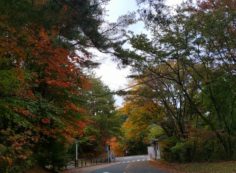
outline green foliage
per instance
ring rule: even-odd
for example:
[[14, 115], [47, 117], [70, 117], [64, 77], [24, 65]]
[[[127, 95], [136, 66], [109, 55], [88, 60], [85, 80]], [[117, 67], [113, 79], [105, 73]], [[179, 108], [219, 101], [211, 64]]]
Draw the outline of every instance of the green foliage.
[[171, 161], [175, 161], [177, 160], [179, 162], [190, 162], [192, 160], [193, 154], [192, 156], [192, 151], [190, 151], [194, 149], [194, 147], [192, 145], [191, 141], [187, 141], [185, 142], [177, 142], [175, 146], [171, 147], [171, 151], [175, 157], [176, 158]]
[[[82, 64], [89, 56], [85, 48], [89, 46], [95, 46], [102, 49], [108, 48], [106, 36], [98, 32], [102, 23], [103, 9], [102, 5], [107, 1], [95, 0], [96, 1], [87, 0], [72, 1], [54, 0], [24, 0], [20, 1], [12, 0], [1, 0], [0, 5], [0, 102], [0, 172], [16, 173], [21, 172], [39, 162], [42, 167], [46, 167], [58, 170], [66, 165], [67, 151], [69, 146], [73, 143], [75, 138], [79, 138], [85, 135], [83, 132], [91, 134], [98, 133], [85, 128], [92, 122], [86, 122], [86, 113], [82, 100], [86, 100], [84, 96], [81, 100], [82, 90], [89, 89], [89, 83], [82, 71]], [[110, 107], [106, 108], [101, 106], [108, 103], [100, 100], [100, 106], [108, 116]], [[79, 57], [75, 53], [75, 48], [85, 52], [84, 56]], [[109, 98], [109, 107], [113, 104], [113, 100]], [[98, 119], [97, 122], [102, 126], [103, 121]], [[108, 120], [108, 126], [114, 120]]]
[[66, 146], [64, 142], [57, 139], [48, 139], [43, 143], [39, 144], [37, 151], [36, 158], [38, 162], [39, 165], [43, 167], [47, 167], [55, 172], [57, 172], [64, 168], [72, 158], [71, 157], [68, 153], [68, 146]]
[[138, 140], [140, 141], [134, 140], [129, 140], [125, 141], [125, 150], [126, 150], [129, 152], [126, 154], [131, 155], [143, 155], [147, 153], [147, 145], [148, 147], [147, 143], [145, 143], [143, 139]]
[[[161, 112], [154, 109], [144, 114], [139, 111], [135, 117], [139, 121], [149, 117], [149, 121], [143, 121], [146, 127], [150, 126], [154, 122], [162, 127], [165, 135], [161, 139], [165, 137], [164, 141], [163, 157], [168, 160], [184, 162], [195, 161], [235, 159], [235, 151], [234, 147], [236, 134], [235, 123], [236, 116], [235, 109], [236, 105], [235, 84], [235, 53], [232, 53], [236, 46], [235, 38], [235, 6], [233, 1], [224, 0], [220, 1], [214, 1], [206, 0], [198, 1], [195, 5], [191, 2], [183, 3], [173, 14], [168, 7], [164, 3], [164, 1], [142, 1], [142, 3], [149, 3], [149, 6], [145, 5], [140, 8], [141, 16], [151, 34], [150, 38], [144, 35], [133, 35], [129, 40], [133, 50], [122, 52], [127, 58], [137, 75], [133, 76], [136, 83], [138, 83], [140, 87], [135, 86], [130, 94], [133, 96], [126, 96], [126, 104], [134, 105], [136, 102], [133, 98], [154, 104]], [[128, 129], [135, 129], [138, 134], [146, 133], [146, 128], [141, 129], [133, 128], [129, 121], [135, 124], [134, 118], [135, 106], [129, 108], [128, 114], [131, 118], [126, 121]], [[155, 115], [159, 115], [157, 120]]]
[[217, 160], [228, 160], [227, 156], [224, 151], [224, 148], [220, 145], [219, 144], [218, 139], [213, 136], [209, 138], [198, 137], [200, 138], [192, 139], [188, 139], [183, 141], [179, 141], [178, 139], [172, 137], [164, 140], [161, 143], [162, 157], [166, 160], [172, 162], [183, 162], [181, 163], [196, 161], [200, 162], [205, 161], [209, 162]]
[[14, 70], [0, 70], [0, 91], [1, 95], [12, 95], [16, 94], [16, 93], [19, 89], [20, 85], [20, 81], [17, 76], [17, 71], [13, 69]]
[[88, 151], [86, 152], [91, 152], [91, 150], [96, 154], [100, 154], [104, 152], [104, 150], [105, 146], [109, 139], [110, 139], [115, 136], [119, 136], [120, 134], [120, 118], [116, 115], [116, 111], [114, 105], [114, 99], [109, 88], [102, 83], [101, 80], [93, 77], [90, 77], [90, 79], [92, 86], [89, 90], [85, 91], [84, 92], [84, 99], [86, 100], [85, 107], [87, 108], [88, 112], [88, 117], [92, 122], [91, 124], [86, 127], [84, 131], [85, 135], [84, 137], [89, 139], [85, 142], [90, 144], [90, 147], [86, 146], [82, 147], [83, 150], [83, 148]]
[[151, 125], [147, 128], [149, 128], [149, 132], [148, 137], [147, 137], [149, 141], [153, 141], [151, 140], [156, 139], [162, 136], [163, 134], [164, 136], [164, 130], [160, 127], [162, 126], [156, 125]]

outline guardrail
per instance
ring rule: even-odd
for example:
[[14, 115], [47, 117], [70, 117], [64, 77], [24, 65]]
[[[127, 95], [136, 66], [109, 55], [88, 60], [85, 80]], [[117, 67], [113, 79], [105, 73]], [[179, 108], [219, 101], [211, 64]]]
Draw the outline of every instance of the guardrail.
[[114, 162], [114, 158], [113, 160], [108, 162], [107, 157], [106, 159], [104, 158], [99, 158], [95, 159], [79, 159], [76, 161], [77, 160], [71, 161], [67, 164], [66, 169], [79, 168], [87, 167], [92, 166], [93, 166], [101, 164]]

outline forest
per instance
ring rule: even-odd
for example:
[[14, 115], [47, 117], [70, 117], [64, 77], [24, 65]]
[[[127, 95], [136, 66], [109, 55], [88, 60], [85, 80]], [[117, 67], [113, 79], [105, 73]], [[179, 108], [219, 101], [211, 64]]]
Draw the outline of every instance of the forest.
[[[145, 153], [152, 140], [157, 138], [160, 143], [162, 158], [169, 162], [196, 162], [236, 160], [236, 154], [236, 5], [236, 0], [200, 0], [196, 2], [187, 1], [174, 10], [165, 4], [165, 0], [136, 0], [139, 8], [135, 14], [128, 14], [120, 17], [117, 23], [105, 24], [104, 18], [105, 12], [105, 6], [110, 0], [0, 0], [0, 7], [0, 172], [7, 173], [21, 173], [35, 166], [46, 167], [50, 164], [53, 171], [63, 169], [70, 159], [74, 159], [74, 147], [76, 140], [79, 144], [79, 153], [81, 157], [97, 157], [104, 154], [104, 147], [109, 143], [117, 155], [123, 155], [125, 151], [129, 151], [129, 155]], [[131, 81], [129, 88], [125, 90], [112, 91], [98, 78], [93, 74], [92, 69], [100, 65], [93, 61], [93, 55], [88, 51], [92, 48], [116, 57], [114, 61], [122, 66], [128, 66], [132, 68], [132, 73], [129, 77]], [[136, 34], [123, 29], [137, 22], [143, 22], [149, 34]], [[120, 95], [124, 97], [124, 103], [122, 107], [115, 107], [114, 95]]]

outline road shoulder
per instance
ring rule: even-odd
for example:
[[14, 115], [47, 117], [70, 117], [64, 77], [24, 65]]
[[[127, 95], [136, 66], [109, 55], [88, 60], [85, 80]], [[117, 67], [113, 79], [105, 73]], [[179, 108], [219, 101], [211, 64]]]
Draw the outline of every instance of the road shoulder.
[[119, 163], [115, 162], [115, 163], [105, 164], [97, 165], [89, 167], [81, 168], [76, 168], [63, 171], [62, 173], [88, 173], [93, 171], [99, 169], [105, 168]]
[[168, 173], [183, 173], [182, 171], [178, 171], [175, 167], [175, 166], [164, 161], [160, 160], [150, 160], [149, 162], [151, 166], [152, 166]]

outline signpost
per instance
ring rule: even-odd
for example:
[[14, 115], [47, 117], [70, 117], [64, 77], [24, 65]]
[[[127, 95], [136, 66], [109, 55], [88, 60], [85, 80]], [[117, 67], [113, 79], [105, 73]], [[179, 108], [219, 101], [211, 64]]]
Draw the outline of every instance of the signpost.
[[108, 163], [110, 163], [110, 145], [106, 145], [107, 157]]
[[75, 147], [75, 167], [78, 167], [78, 142], [80, 141], [76, 140]]

